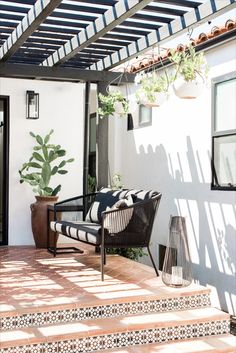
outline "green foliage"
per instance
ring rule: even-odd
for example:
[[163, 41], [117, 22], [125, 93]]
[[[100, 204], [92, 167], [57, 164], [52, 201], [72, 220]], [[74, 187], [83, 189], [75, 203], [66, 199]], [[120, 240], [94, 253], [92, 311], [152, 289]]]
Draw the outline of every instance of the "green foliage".
[[151, 103], [154, 103], [156, 99], [155, 93], [166, 92], [168, 92], [168, 90], [171, 79], [165, 72], [165, 75], [158, 75], [154, 70], [153, 72], [146, 74], [142, 74], [139, 79], [140, 87], [136, 92], [136, 97], [138, 101], [142, 101], [142, 99], [146, 100]]
[[122, 178], [120, 174], [114, 174], [112, 178], [111, 188], [116, 190], [117, 189], [122, 189], [124, 186], [122, 182]]
[[96, 191], [96, 177], [92, 177], [91, 175], [88, 175], [88, 193], [92, 193]]
[[191, 81], [195, 80], [198, 76], [200, 76], [204, 82], [207, 77], [207, 76], [209, 69], [205, 59], [204, 53], [196, 53], [194, 48], [192, 44], [190, 44], [187, 50], [183, 51], [172, 51], [171, 54], [170, 59], [176, 66], [176, 71], [175, 78], [179, 77], [178, 76], [178, 75], [182, 75], [185, 81]]
[[[56, 159], [64, 157], [66, 155], [66, 151], [62, 149], [60, 145], [49, 144], [50, 138], [54, 131], [52, 129], [44, 138], [39, 135], [35, 135], [32, 131], [30, 134], [36, 141], [38, 145], [34, 146], [32, 155], [28, 162], [24, 163], [22, 167], [19, 171], [20, 177], [20, 183], [26, 182], [33, 186], [33, 191], [39, 195], [44, 196], [56, 196], [61, 189], [61, 185], [58, 185], [54, 188], [49, 186], [52, 176], [58, 173], [62, 175], [67, 173], [67, 170], [63, 169], [65, 165], [74, 161], [74, 159], [72, 158], [65, 160], [63, 160], [57, 165], [52, 166], [52, 164]], [[33, 171], [28, 171], [33, 168]]]
[[105, 251], [109, 254], [117, 254], [121, 256], [123, 256], [132, 260], [137, 261], [142, 257], [148, 255], [144, 252], [143, 248], [110, 248], [112, 249], [108, 249]]
[[128, 101], [126, 99], [120, 91], [110, 91], [107, 96], [100, 93], [99, 93], [98, 97], [100, 104], [100, 106], [97, 111], [100, 116], [105, 117], [109, 116], [110, 115], [114, 115], [116, 109], [115, 105], [117, 102], [121, 102], [123, 108], [123, 112], [122, 116], [124, 116], [128, 113], [129, 107]]

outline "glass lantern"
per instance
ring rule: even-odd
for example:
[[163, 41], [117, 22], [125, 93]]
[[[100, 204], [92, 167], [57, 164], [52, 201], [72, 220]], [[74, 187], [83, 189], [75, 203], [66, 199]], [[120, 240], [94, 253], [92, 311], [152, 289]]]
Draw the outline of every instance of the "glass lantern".
[[162, 272], [162, 280], [167, 286], [176, 287], [185, 287], [191, 284], [192, 280], [191, 262], [189, 249], [187, 235], [186, 227], [185, 218], [180, 216], [171, 217], [170, 226], [169, 237], [165, 254], [164, 262]]

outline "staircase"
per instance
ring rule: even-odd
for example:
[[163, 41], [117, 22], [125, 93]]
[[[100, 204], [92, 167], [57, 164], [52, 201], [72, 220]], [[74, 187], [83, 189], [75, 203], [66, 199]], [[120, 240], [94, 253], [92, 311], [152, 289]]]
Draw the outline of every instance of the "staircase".
[[[114, 353], [183, 353], [236, 352], [236, 337], [229, 334], [230, 330], [230, 319], [228, 314], [211, 307], [210, 302], [210, 290], [194, 284], [186, 288], [176, 289], [165, 287], [160, 278], [150, 277], [152, 269], [148, 268], [148, 282], [150, 290], [139, 285], [131, 284], [126, 274], [126, 279], [121, 282], [114, 274], [119, 267], [111, 255], [108, 259], [109, 266], [114, 265], [113, 276], [107, 275], [104, 282], [99, 283], [101, 289], [97, 290], [92, 284], [94, 276], [94, 272], [88, 272], [89, 276], [85, 277], [86, 270], [83, 269], [83, 282], [76, 282], [82, 277], [72, 277], [79, 269], [74, 267], [74, 272], [67, 273], [78, 286], [78, 291], [86, 286], [86, 291], [91, 294], [96, 292], [96, 300], [91, 300], [91, 296], [87, 295], [88, 302], [75, 300], [70, 303], [54, 305], [40, 305], [24, 308], [24, 302], [20, 301], [10, 310], [2, 310], [0, 317], [0, 353], [83, 353], [87, 352]], [[136, 271], [143, 275], [147, 267], [135, 263]], [[50, 271], [56, 268], [57, 257], [53, 268], [54, 259], [50, 259]], [[47, 291], [48, 302], [55, 293], [52, 289]], [[130, 260], [125, 259], [126, 266], [131, 264]], [[137, 290], [137, 295], [131, 294], [133, 289]], [[125, 296], [121, 293], [125, 286]], [[117, 286], [114, 293], [114, 282]], [[85, 295], [81, 291], [79, 295]]]

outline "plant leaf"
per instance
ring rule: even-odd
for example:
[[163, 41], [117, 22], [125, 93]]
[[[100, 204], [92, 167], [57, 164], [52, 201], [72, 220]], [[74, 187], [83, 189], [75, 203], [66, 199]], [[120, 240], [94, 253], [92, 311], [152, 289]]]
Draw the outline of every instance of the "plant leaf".
[[58, 167], [56, 166], [54, 166], [51, 172], [51, 175], [55, 175], [57, 173], [58, 169]]
[[57, 153], [59, 157], [61, 157], [65, 155], [66, 153], [66, 151], [64, 150], [58, 150]]
[[66, 162], [64, 159], [59, 165], [58, 168], [61, 168], [65, 166]]
[[50, 134], [46, 135], [44, 139], [44, 143], [45, 145], [49, 142], [50, 138]]
[[41, 162], [44, 162], [44, 159], [39, 153], [35, 152], [33, 153], [33, 157], [37, 160]]
[[56, 196], [61, 189], [61, 185], [58, 185], [53, 191], [51, 195], [54, 196]]
[[58, 154], [53, 152], [54, 151], [50, 151], [49, 155], [48, 160], [49, 163], [56, 159], [57, 157], [58, 159]]
[[48, 193], [47, 194], [51, 195], [53, 191], [53, 189], [49, 187], [44, 187], [44, 191]]
[[27, 167], [38, 168], [42, 168], [41, 165], [35, 162], [29, 162], [27, 165]]
[[32, 132], [28, 133], [33, 137], [35, 138], [37, 136]]
[[37, 151], [41, 150], [41, 146], [37, 146], [33, 147], [33, 150]]
[[64, 170], [58, 170], [59, 175], [60, 174], [65, 174], [69, 172], [65, 170]]
[[71, 158], [67, 160], [67, 163], [71, 163], [72, 162], [76, 159], [73, 158]]
[[43, 145], [43, 140], [41, 136], [39, 135], [36, 136], [36, 141], [37, 141], [39, 145]]

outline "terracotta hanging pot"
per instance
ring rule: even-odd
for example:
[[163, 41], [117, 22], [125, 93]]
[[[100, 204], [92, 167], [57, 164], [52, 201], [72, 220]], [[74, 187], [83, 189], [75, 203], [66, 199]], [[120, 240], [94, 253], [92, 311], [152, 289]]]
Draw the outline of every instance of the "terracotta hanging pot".
[[[30, 205], [31, 211], [31, 222], [33, 235], [36, 247], [37, 248], [47, 248], [48, 244], [47, 243], [47, 228], [48, 224], [47, 213], [47, 206], [53, 204], [58, 201], [58, 196], [35, 196], [36, 200], [36, 202]], [[53, 244], [53, 233], [54, 232], [50, 231], [49, 236], [49, 245], [52, 246]], [[50, 216], [52, 217], [54, 213], [50, 212]]]

